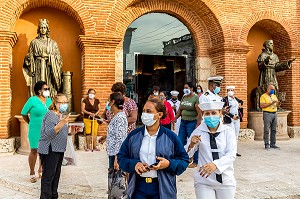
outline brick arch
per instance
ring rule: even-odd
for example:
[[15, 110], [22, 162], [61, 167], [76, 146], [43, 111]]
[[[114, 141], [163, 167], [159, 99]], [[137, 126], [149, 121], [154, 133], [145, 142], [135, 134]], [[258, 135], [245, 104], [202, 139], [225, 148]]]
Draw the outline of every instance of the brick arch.
[[0, 11], [0, 15], [3, 16], [0, 22], [0, 26], [4, 29], [12, 31], [14, 28], [16, 22], [19, 18], [21, 14], [25, 13], [32, 9], [40, 7], [50, 7], [61, 10], [65, 12], [70, 16], [75, 19], [80, 28], [81, 32], [84, 34], [96, 34], [95, 25], [97, 25], [93, 21], [91, 15], [84, 5], [80, 0], [75, 1], [69, 0], [59, 0], [54, 2], [50, 1], [40, 0], [20, 0], [22, 1], [14, 0], [10, 0], [3, 7], [7, 8]]
[[[283, 44], [279, 44], [280, 46], [284, 44], [289, 46], [289, 48], [296, 48], [296, 47], [298, 43], [296, 30], [293, 29], [290, 23], [286, 21], [283, 17], [279, 15], [274, 12], [266, 11], [262, 11], [264, 12], [253, 13], [249, 19], [245, 21], [244, 25], [242, 27], [240, 35], [239, 41], [243, 43], [247, 43], [247, 39], [250, 29], [255, 25], [266, 31], [270, 33], [273, 38], [278, 41], [283, 41]], [[284, 48], [281, 46], [280, 49]]]
[[[162, 1], [155, 0], [153, 1], [147, 1], [139, 2], [126, 8], [122, 13], [123, 13], [118, 20], [114, 19], [113, 21], [117, 21], [116, 27], [115, 31], [118, 37], [124, 36], [126, 30], [131, 23], [138, 18], [148, 13], [154, 13], [152, 12], [161, 13], [165, 13], [173, 16], [185, 24], [193, 36], [196, 48], [197, 49], [196, 54], [201, 55], [207, 54], [207, 51], [215, 42], [219, 44], [224, 42], [224, 37], [222, 29], [218, 21], [215, 21], [216, 27], [217, 28], [213, 31], [219, 34], [219, 37], [214, 37], [214, 34], [208, 30], [207, 22], [204, 21], [199, 15], [199, 14], [189, 9], [182, 4], [172, 1]], [[111, 31], [105, 30], [109, 32]]]

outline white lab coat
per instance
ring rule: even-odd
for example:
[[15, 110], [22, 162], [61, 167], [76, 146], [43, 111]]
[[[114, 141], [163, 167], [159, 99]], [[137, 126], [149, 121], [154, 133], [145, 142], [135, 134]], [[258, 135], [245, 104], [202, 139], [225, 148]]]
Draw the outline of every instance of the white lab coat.
[[[236, 157], [236, 139], [235, 134], [232, 128], [226, 125], [224, 125], [221, 121], [217, 131], [221, 133], [215, 138], [217, 145], [218, 149], [216, 149], [219, 154], [219, 159], [213, 160], [212, 154], [212, 150], [210, 146], [210, 139], [209, 130], [206, 124], [202, 120], [202, 122], [193, 132], [188, 140], [186, 147], [185, 145], [186, 150], [187, 150], [193, 136], [196, 135], [201, 135], [201, 141], [192, 148], [188, 153], [189, 157], [193, 157], [194, 153], [199, 149], [199, 157], [197, 170], [194, 174], [194, 178], [195, 190], [198, 187], [209, 186], [223, 188], [236, 186], [236, 181], [234, 177], [234, 172], [233, 163]], [[202, 165], [212, 162], [217, 166], [217, 170], [213, 173], [207, 178], [200, 176], [199, 169]], [[217, 181], [215, 174], [222, 174], [222, 184]]]

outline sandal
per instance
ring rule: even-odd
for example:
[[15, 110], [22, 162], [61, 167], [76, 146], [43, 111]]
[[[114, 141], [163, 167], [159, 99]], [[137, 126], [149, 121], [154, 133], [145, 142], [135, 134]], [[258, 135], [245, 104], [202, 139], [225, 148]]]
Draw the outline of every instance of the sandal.
[[30, 182], [33, 183], [37, 182], [37, 179], [35, 175], [30, 175]]

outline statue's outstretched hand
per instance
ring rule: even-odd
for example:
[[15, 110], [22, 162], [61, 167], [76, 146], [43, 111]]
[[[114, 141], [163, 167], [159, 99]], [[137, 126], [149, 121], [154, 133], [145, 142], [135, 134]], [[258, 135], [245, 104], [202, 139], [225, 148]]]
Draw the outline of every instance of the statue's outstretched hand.
[[296, 58], [295, 58], [288, 60], [288, 63], [289, 65], [292, 64], [293, 60], [294, 62]]

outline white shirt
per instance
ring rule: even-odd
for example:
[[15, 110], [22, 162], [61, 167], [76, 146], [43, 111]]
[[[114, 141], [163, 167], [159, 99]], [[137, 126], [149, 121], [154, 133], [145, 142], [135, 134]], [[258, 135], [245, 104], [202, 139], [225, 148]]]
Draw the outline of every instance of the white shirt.
[[199, 100], [199, 104], [207, 102], [216, 101], [220, 101], [220, 102], [222, 101], [222, 97], [221, 97], [217, 94], [212, 93], [210, 90], [208, 90], [200, 96]]
[[[210, 139], [209, 130], [206, 124], [202, 120], [202, 122], [193, 132], [188, 140], [187, 144], [185, 147], [186, 151], [191, 141], [192, 136], [197, 135], [201, 135], [201, 141], [192, 148], [188, 153], [189, 157], [192, 157], [199, 148], [199, 157], [197, 170], [194, 174], [195, 188], [196, 188], [202, 185], [215, 186], [229, 185], [230, 186], [236, 186], [236, 182], [234, 176], [234, 172], [233, 163], [236, 157], [236, 137], [234, 132], [232, 128], [228, 126], [221, 123], [217, 130], [220, 134], [216, 138], [215, 137], [218, 149], [214, 149], [213, 153], [214, 152], [218, 152], [220, 158], [214, 161], [212, 155], [212, 150], [210, 144]], [[213, 173], [207, 178], [200, 176], [199, 169], [202, 165], [212, 162], [217, 166], [217, 170]], [[215, 174], [222, 174], [222, 184], [217, 181]]]
[[[159, 130], [153, 135], [151, 137], [147, 130], [146, 125], [145, 127], [145, 131], [141, 146], [139, 156], [140, 154], [140, 159], [142, 163], [147, 163], [149, 166], [157, 162], [156, 157], [156, 140]], [[147, 172], [146, 172], [141, 175], [143, 177], [149, 177], [153, 178], [157, 177], [157, 172], [156, 170], [152, 170]]]
[[234, 115], [238, 115], [238, 111], [239, 105], [237, 100], [236, 99], [229, 96], [228, 97], [228, 102], [230, 107], [231, 105], [230, 109], [230, 113]]

